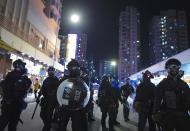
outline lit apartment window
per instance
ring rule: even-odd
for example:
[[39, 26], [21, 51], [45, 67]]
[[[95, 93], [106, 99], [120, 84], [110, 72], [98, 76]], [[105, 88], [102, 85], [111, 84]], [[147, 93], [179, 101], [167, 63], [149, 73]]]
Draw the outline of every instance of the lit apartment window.
[[174, 48], [174, 46], [171, 46], [172, 51]]

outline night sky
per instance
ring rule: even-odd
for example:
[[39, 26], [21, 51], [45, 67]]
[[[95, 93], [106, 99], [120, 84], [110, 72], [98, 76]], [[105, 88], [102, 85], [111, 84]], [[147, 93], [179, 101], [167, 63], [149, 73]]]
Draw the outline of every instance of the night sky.
[[[149, 58], [144, 56], [148, 56], [148, 25], [149, 21], [153, 15], [158, 14], [160, 10], [165, 9], [182, 9], [188, 11], [188, 18], [190, 18], [188, 6], [187, 1], [183, 0], [125, 0], [64, 0], [63, 3], [63, 28], [65, 33], [72, 31], [79, 31], [84, 32], [88, 34], [88, 39], [87, 52], [88, 56], [95, 58], [95, 60], [106, 59], [117, 59], [118, 57], [119, 33], [118, 34], [119, 28], [119, 18], [120, 12], [124, 10], [127, 5], [132, 5], [135, 7], [137, 7], [141, 15], [141, 39], [142, 49], [141, 51], [143, 55], [142, 58], [144, 65], [141, 66], [145, 67], [149, 65]], [[81, 22], [76, 25], [71, 24], [69, 20], [69, 16], [72, 12], [76, 12], [81, 15]]]

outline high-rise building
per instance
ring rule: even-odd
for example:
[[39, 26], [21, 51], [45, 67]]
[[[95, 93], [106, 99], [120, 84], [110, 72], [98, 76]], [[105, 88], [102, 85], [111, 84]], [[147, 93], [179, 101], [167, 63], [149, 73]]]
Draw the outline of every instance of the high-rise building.
[[67, 45], [68, 36], [65, 36], [59, 35], [59, 39], [61, 40], [60, 45], [60, 54], [59, 63], [65, 66], [66, 59], [66, 55]]
[[87, 43], [87, 34], [83, 33], [79, 33], [78, 36], [77, 43], [76, 54], [76, 58], [81, 66], [85, 66], [86, 57]]
[[62, 59], [63, 61], [65, 58], [65, 64], [66, 64], [72, 59], [76, 59], [79, 63], [80, 65], [85, 67], [86, 63], [86, 58], [87, 42], [87, 35], [84, 33], [79, 33], [75, 34], [68, 34], [68, 36], [63, 38], [65, 39], [61, 41], [63, 42], [62, 43], [61, 48], [66, 50], [61, 50], [60, 54], [61, 53], [62, 54], [60, 60]]
[[187, 25], [186, 14], [184, 11], [168, 10], [166, 11], [162, 11], [160, 12], [160, 16], [154, 16], [152, 20], [150, 25], [149, 38], [150, 42], [151, 58], [151, 64], [154, 64], [161, 61], [166, 59], [188, 48], [188, 40]]
[[119, 34], [119, 57], [118, 72], [119, 80], [122, 81], [123, 81], [128, 77], [133, 74], [137, 72], [139, 67], [140, 67], [140, 54], [139, 50], [140, 42], [140, 15], [137, 9], [133, 7], [128, 6], [125, 10], [120, 13], [120, 17]]
[[99, 77], [101, 78], [103, 75], [114, 76], [114, 72], [115, 74], [114, 70], [115, 66], [112, 65], [112, 61], [102, 60], [101, 60], [99, 64]]
[[[161, 25], [161, 16], [154, 16], [150, 24], [149, 30], [150, 29], [151, 31], [149, 33], [150, 43], [149, 41], [149, 46], [152, 46], [152, 48], [150, 48], [150, 63], [151, 65], [158, 62], [162, 60], [161, 50], [160, 50], [161, 48], [161, 44], [160, 44], [162, 40], [160, 36], [161, 34], [161, 29], [160, 31]], [[158, 44], [151, 45], [154, 43], [160, 43]], [[164, 29], [163, 30], [164, 32]]]
[[62, 66], [58, 63], [60, 42], [58, 38], [59, 23], [61, 16], [60, 14], [62, 9], [62, 0], [1, 0], [0, 5], [0, 39], [1, 37], [0, 44], [0, 50], [4, 50], [4, 56], [0, 60], [0, 64], [1, 65], [0, 73], [5, 74], [6, 70], [11, 68], [11, 64], [14, 60], [19, 58], [24, 60], [26, 62], [29, 73], [39, 74], [40, 68], [45, 66], [49, 66], [53, 65], [56, 69], [63, 70]]

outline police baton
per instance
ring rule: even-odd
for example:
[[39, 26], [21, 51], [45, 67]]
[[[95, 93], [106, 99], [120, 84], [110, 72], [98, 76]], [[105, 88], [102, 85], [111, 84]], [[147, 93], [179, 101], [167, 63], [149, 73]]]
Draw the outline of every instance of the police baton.
[[21, 118], [19, 118], [19, 122], [23, 125], [23, 120], [22, 122]]
[[36, 105], [32, 116], [31, 119], [33, 119], [37, 108], [39, 103], [38, 101]]

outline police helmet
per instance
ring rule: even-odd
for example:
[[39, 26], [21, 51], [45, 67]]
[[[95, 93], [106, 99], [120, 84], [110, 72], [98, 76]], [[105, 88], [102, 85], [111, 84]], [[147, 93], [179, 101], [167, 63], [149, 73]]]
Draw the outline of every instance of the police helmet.
[[13, 67], [16, 68], [24, 69], [26, 64], [25, 62], [24, 62], [20, 59], [16, 60], [13, 62]]
[[73, 59], [67, 64], [67, 67], [69, 71], [74, 69], [72, 68], [74, 67], [80, 67], [80, 66], [77, 60]]
[[85, 108], [89, 100], [90, 96], [90, 92], [89, 88], [86, 83], [79, 78], [71, 78], [64, 80], [59, 86], [57, 92], [57, 98], [59, 105], [64, 107], [68, 109], [69, 110], [79, 110]]
[[48, 72], [55, 72], [55, 68], [52, 66], [51, 65], [48, 69]]
[[150, 71], [148, 70], [146, 70], [143, 74], [143, 78], [149, 79], [154, 78]]
[[128, 82], [130, 81], [130, 78], [127, 77], [125, 81]]
[[181, 67], [181, 63], [178, 59], [172, 58], [173, 59], [169, 59], [165, 64], [165, 69], [168, 69], [170, 65], [175, 65], [179, 66], [179, 69]]
[[109, 80], [109, 77], [105, 75], [102, 76], [102, 81], [107, 80]]

